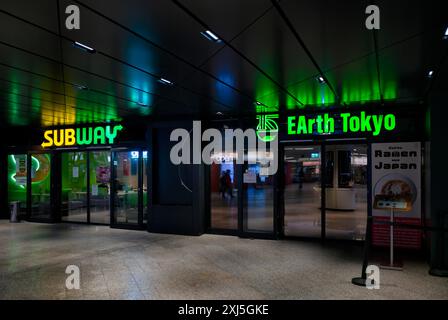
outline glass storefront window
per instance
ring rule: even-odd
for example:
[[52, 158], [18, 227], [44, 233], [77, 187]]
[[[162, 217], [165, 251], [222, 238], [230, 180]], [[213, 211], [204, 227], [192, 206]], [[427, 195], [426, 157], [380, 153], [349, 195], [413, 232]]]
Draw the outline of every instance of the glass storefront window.
[[143, 224], [147, 224], [148, 220], [148, 195], [149, 189], [147, 176], [148, 156], [148, 151], [144, 151], [142, 152], [143, 158], [143, 166], [142, 170], [143, 176], [142, 182], [143, 180]]
[[25, 216], [27, 208], [27, 172], [28, 174], [27, 165], [27, 155], [25, 154], [8, 155], [8, 202], [19, 202], [20, 215]]
[[51, 219], [51, 154], [31, 154], [31, 183], [32, 181], [31, 190], [31, 217], [41, 219]]

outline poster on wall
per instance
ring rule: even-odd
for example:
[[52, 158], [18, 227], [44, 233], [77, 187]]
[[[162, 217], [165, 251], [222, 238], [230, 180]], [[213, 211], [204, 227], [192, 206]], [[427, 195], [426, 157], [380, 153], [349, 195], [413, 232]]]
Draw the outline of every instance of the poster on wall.
[[[396, 223], [417, 225], [421, 225], [422, 221], [421, 206], [421, 146], [420, 142], [407, 142], [403, 143], [382, 143], [372, 144], [372, 205], [373, 203], [372, 213], [374, 221], [372, 233], [373, 244], [379, 246], [389, 246], [389, 225], [378, 223], [379, 222], [389, 221], [391, 210], [382, 208], [378, 204], [387, 200], [401, 205], [401, 208], [394, 211], [394, 219]], [[419, 249], [421, 246], [421, 231], [412, 229], [396, 227], [394, 231], [394, 246], [404, 248], [412, 248]]]
[[26, 185], [27, 177], [27, 156], [25, 155], [15, 155], [16, 171], [16, 173], [14, 177], [16, 181], [16, 184], [20, 186], [24, 186]]
[[97, 183], [109, 183], [110, 179], [110, 167], [100, 166], [96, 168], [96, 179]]

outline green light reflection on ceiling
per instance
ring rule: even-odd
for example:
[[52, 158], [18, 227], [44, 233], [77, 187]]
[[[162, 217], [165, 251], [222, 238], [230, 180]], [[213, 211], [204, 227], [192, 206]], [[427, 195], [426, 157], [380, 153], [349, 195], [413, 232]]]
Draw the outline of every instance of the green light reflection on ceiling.
[[10, 87], [8, 97], [9, 104], [8, 105], [7, 115], [8, 123], [12, 125], [28, 125], [27, 120], [22, 111], [21, 108], [23, 108], [21, 99], [20, 92], [20, 87], [18, 83], [17, 85], [18, 80], [18, 76], [14, 73], [10, 77], [11, 82], [10, 83]]

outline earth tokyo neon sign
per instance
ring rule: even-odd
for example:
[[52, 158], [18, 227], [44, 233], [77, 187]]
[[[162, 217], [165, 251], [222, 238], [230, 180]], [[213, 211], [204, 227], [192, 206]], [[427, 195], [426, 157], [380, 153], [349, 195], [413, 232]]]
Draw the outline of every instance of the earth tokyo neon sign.
[[114, 126], [108, 125], [106, 126], [102, 126], [79, 128], [70, 128], [46, 130], [44, 133], [44, 142], [41, 144], [42, 148], [57, 147], [81, 146], [113, 144], [119, 132], [123, 129], [123, 125], [116, 125]]
[[331, 134], [335, 133], [335, 127], [336, 117], [340, 118], [341, 122], [341, 127], [342, 133], [357, 133], [361, 132], [366, 133], [370, 133], [374, 136], [378, 136], [384, 131], [393, 131], [396, 127], [396, 118], [394, 114], [368, 114], [363, 111], [358, 116], [350, 113], [330, 114], [328, 113], [310, 116], [305, 115], [295, 116], [289, 116], [287, 120], [287, 129], [288, 135], [317, 134]]

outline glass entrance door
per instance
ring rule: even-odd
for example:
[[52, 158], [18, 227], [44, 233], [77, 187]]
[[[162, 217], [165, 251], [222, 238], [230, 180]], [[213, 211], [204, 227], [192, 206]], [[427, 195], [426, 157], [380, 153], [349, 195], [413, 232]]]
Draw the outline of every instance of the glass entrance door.
[[142, 172], [142, 151], [118, 151], [113, 154], [114, 161], [113, 159], [113, 180], [113, 224], [120, 225], [132, 225], [137, 226], [142, 224], [142, 210], [143, 206], [142, 195], [143, 197], [141, 176]]
[[321, 146], [291, 146], [284, 149], [284, 179], [283, 183], [284, 193], [284, 234], [287, 236], [320, 238], [322, 232], [321, 225], [322, 210], [321, 207], [321, 169], [322, 165], [321, 158]]
[[62, 153], [61, 160], [62, 179], [61, 202], [61, 220], [69, 222], [88, 222], [88, 180], [88, 156], [87, 152], [68, 152]]
[[326, 144], [324, 151], [322, 146], [315, 145], [307, 146], [284, 146], [284, 175], [283, 188], [284, 210], [284, 236], [336, 239], [357, 240], [364, 240], [367, 217], [367, 145], [350, 144], [338, 145]]
[[243, 182], [243, 232], [248, 234], [255, 233], [259, 235], [263, 233], [266, 235], [274, 235], [274, 176], [269, 174], [269, 163], [273, 158], [272, 153], [268, 153], [261, 155], [252, 150], [248, 150], [247, 155], [247, 159], [252, 159], [254, 163], [244, 165]]
[[210, 187], [211, 185], [210, 199], [211, 219], [210, 224], [212, 229], [219, 230], [227, 230], [238, 231], [238, 186], [236, 165], [234, 161], [233, 157], [229, 156], [218, 163], [213, 163], [210, 167]]
[[330, 145], [326, 146], [326, 162], [325, 181], [326, 207], [325, 211], [326, 215], [326, 238], [353, 240], [364, 240], [365, 236], [367, 216], [367, 145], [345, 144], [347, 145]]
[[105, 224], [110, 224], [111, 220], [110, 211], [111, 178], [111, 151], [91, 151], [89, 154], [89, 177], [90, 201], [89, 205], [90, 219], [90, 223]]

